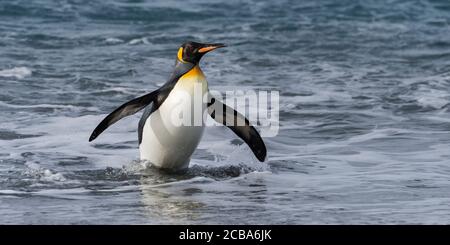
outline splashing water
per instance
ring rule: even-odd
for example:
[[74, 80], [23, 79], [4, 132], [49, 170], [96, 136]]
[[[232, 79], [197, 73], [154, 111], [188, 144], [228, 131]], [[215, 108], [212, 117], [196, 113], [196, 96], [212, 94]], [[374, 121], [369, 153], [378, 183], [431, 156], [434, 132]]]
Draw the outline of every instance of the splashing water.
[[[450, 219], [449, 197], [450, 97], [450, 2], [445, 0], [403, 1], [266, 1], [211, 1], [205, 2], [185, 1], [181, 6], [165, 1], [126, 1], [120, 0], [94, 1], [15, 1], [0, 1], [0, 223], [5, 224], [275, 224], [356, 224], [404, 223], [448, 224]], [[205, 56], [201, 65], [211, 88], [223, 91], [242, 88], [280, 91], [280, 131], [276, 137], [266, 138], [268, 162], [260, 164], [245, 144], [236, 143], [236, 136], [226, 127], [207, 128], [188, 170], [182, 173], [164, 173], [138, 160], [137, 131], [139, 113], [122, 120], [110, 128], [93, 143], [88, 143], [89, 134], [106, 114], [124, 102], [155, 89], [165, 82], [172, 68], [178, 46], [186, 40], [227, 43], [228, 47]]]

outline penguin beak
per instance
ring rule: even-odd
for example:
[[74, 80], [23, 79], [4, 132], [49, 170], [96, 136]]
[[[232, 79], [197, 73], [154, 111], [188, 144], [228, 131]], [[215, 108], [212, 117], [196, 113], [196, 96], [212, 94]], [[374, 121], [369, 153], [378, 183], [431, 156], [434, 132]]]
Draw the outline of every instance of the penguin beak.
[[219, 43], [215, 43], [217, 44], [208, 44], [198, 50], [198, 53], [206, 53], [215, 49], [219, 48], [226, 47], [226, 45]]

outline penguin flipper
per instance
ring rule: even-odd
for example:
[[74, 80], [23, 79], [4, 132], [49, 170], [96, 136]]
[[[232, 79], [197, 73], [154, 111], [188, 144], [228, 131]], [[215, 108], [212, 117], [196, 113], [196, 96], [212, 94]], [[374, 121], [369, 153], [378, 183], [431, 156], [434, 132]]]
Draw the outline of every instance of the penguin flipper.
[[130, 101], [125, 103], [116, 109], [102, 120], [99, 125], [95, 128], [90, 137], [89, 142], [93, 141], [95, 139], [105, 130], [111, 125], [121, 119], [125, 117], [136, 113], [144, 108], [149, 104], [156, 99], [158, 94], [159, 94], [159, 90], [155, 90], [155, 91], [134, 99]]
[[260, 162], [263, 162], [265, 159], [267, 154], [267, 150], [265, 145], [261, 137], [258, 132], [250, 123], [248, 119], [241, 114], [235, 110], [219, 101], [210, 95], [209, 94], [208, 112], [213, 119], [218, 122], [228, 127], [247, 144]]

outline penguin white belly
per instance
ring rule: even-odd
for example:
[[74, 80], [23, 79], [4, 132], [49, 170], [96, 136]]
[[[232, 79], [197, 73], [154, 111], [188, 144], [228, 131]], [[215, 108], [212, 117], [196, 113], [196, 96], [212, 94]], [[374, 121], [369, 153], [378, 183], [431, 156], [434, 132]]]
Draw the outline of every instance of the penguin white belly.
[[204, 104], [195, 100], [207, 93], [207, 83], [203, 74], [199, 68], [195, 67], [189, 72], [181, 77], [171, 92], [158, 109], [151, 114], [147, 119], [144, 126], [142, 136], [142, 141], [139, 147], [141, 160], [147, 160], [155, 166], [163, 169], [178, 170], [184, 169], [188, 167], [191, 155], [196, 149], [204, 131], [204, 124], [197, 121], [199, 118], [194, 116], [194, 112], [200, 110], [200, 120], [203, 120], [202, 115]]

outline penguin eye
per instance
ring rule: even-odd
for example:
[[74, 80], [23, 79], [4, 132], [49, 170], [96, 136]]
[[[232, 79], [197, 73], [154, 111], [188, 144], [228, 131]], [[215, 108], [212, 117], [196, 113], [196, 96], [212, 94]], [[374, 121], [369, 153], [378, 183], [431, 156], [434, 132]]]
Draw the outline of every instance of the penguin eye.
[[192, 51], [192, 47], [191, 46], [187, 46], [185, 49], [185, 53], [187, 57], [188, 56], [192, 54], [193, 52]]

